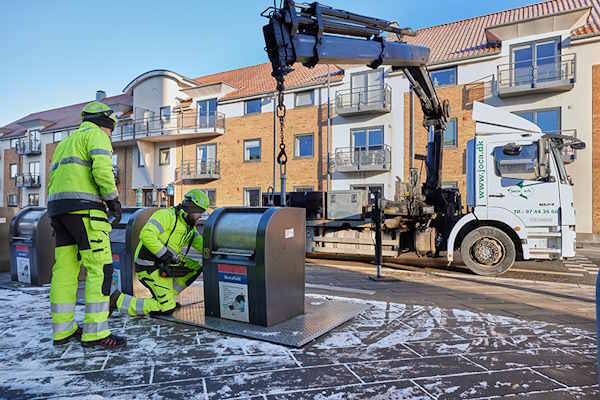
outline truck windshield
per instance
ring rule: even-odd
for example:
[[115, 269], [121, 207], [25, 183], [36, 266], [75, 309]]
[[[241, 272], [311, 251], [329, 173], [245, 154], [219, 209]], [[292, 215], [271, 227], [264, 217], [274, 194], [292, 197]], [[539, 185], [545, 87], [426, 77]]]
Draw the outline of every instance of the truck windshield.
[[550, 140], [553, 157], [556, 163], [559, 174], [560, 182], [564, 184], [568, 182], [568, 176], [562, 159], [560, 151], [557, 147], [557, 143], [553, 140]]

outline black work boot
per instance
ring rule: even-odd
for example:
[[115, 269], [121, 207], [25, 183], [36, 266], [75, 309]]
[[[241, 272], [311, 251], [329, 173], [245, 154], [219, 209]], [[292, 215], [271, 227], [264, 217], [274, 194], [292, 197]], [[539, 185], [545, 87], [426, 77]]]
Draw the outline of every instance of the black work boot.
[[110, 295], [109, 304], [109, 312], [108, 316], [110, 317], [117, 308], [117, 303], [118, 299], [121, 294], [121, 292], [117, 289]]
[[87, 347], [103, 347], [109, 350], [116, 349], [127, 346], [127, 340], [123, 337], [117, 336], [111, 333], [110, 335], [102, 339], [97, 340], [93, 341], [86, 341], [82, 342], [82, 346]]
[[82, 335], [82, 328], [78, 327], [71, 335], [63, 339], [58, 340], [54, 340], [53, 343], [55, 345], [61, 345], [69, 342], [73, 339], [75, 339], [80, 340]]

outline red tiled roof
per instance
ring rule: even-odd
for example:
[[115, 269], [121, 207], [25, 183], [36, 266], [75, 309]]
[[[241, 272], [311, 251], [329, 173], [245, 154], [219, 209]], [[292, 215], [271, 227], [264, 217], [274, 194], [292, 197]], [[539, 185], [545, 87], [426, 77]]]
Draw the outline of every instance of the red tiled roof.
[[[8, 133], [3, 134], [0, 139], [20, 136], [26, 133], [27, 129], [19, 124], [21, 123], [40, 119], [53, 122], [41, 131], [52, 131], [79, 125], [81, 122], [81, 110], [89, 101], [80, 103], [30, 114], [1, 128], [0, 133], [3, 131], [8, 131]], [[132, 105], [132, 97], [128, 95], [124, 94], [110, 97], [108, 97], [101, 101], [108, 105], [121, 104]]]
[[409, 43], [424, 45], [431, 49], [430, 64], [437, 64], [467, 58], [482, 56], [499, 52], [500, 44], [491, 44], [486, 41], [485, 30], [490, 27], [514, 22], [523, 21], [534, 18], [591, 7], [591, 12], [585, 25], [572, 33], [573, 37], [590, 36], [600, 34], [600, 0], [551, 0], [522, 7], [498, 12], [486, 15], [421, 29], [417, 30], [417, 36], [403, 38]]
[[[220, 82], [224, 82], [237, 89], [237, 90], [223, 97], [222, 100], [227, 100], [275, 92], [276, 88], [276, 80], [271, 76], [272, 68], [270, 62], [256, 65], [199, 77], [193, 79], [200, 85]], [[285, 85], [286, 89], [291, 89], [312, 86], [325, 83], [327, 80], [327, 65], [320, 64], [312, 68], [305, 67], [298, 63], [293, 66], [294, 70], [286, 76]], [[332, 65], [330, 70], [331, 76], [331, 82], [336, 82], [343, 79], [343, 70], [336, 66]]]

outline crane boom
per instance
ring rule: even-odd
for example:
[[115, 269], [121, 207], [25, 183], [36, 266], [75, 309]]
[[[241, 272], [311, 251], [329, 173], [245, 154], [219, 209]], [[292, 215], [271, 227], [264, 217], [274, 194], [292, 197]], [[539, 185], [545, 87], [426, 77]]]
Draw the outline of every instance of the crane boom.
[[[292, 71], [292, 65], [298, 61], [309, 68], [319, 64], [344, 64], [367, 65], [373, 69], [385, 64], [403, 72], [420, 101], [424, 116], [423, 125], [434, 134], [428, 145], [427, 179], [422, 190], [427, 202], [441, 211], [445, 208], [445, 203], [441, 190], [442, 153], [443, 133], [446, 128], [449, 114], [448, 102], [440, 102], [426, 66], [428, 62], [430, 50], [426, 47], [407, 43], [401, 40], [403, 36], [415, 34], [410, 29], [398, 27], [396, 23], [336, 9], [316, 3], [306, 4], [297, 4], [292, 0], [284, 0], [282, 8], [268, 8], [262, 15], [269, 18], [269, 23], [263, 27], [267, 52], [273, 68], [272, 75], [277, 81], [278, 90], [283, 92], [285, 76]], [[385, 41], [384, 32], [388, 32], [398, 36], [398, 41]]]

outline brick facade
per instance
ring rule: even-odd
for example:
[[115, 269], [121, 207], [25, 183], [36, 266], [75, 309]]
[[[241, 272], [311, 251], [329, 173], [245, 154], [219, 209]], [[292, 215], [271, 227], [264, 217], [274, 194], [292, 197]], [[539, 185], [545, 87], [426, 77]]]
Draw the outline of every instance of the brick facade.
[[[226, 119], [226, 133], [216, 138], [188, 140], [177, 144], [176, 168], [181, 165], [182, 145], [184, 161], [194, 161], [196, 157], [196, 145], [217, 143], [217, 158], [220, 162], [220, 179], [204, 182], [184, 182], [183, 193], [193, 188], [208, 189], [216, 189], [216, 206], [243, 205], [244, 188], [260, 188], [262, 194], [273, 182], [273, 112], [230, 118]], [[287, 113], [285, 131], [285, 141], [288, 158], [286, 190], [291, 192], [297, 186], [312, 187], [316, 190], [324, 190], [326, 171], [326, 133], [319, 121], [323, 116], [321, 106], [290, 109]], [[296, 134], [313, 133], [313, 157], [300, 159], [294, 158], [294, 139]], [[249, 162], [244, 161], [244, 140], [261, 139], [261, 160]], [[181, 182], [177, 182], [175, 202], [180, 202]], [[277, 165], [276, 191], [279, 189], [279, 166]]]
[[4, 185], [3, 200], [5, 205], [8, 206], [8, 194], [17, 194], [17, 206], [22, 208], [21, 190], [17, 189], [15, 180], [10, 176], [10, 164], [17, 163], [17, 175], [22, 174], [22, 158], [16, 152], [16, 150], [11, 148], [12, 149], [5, 149], [3, 154], [4, 166]]
[[592, 68], [592, 141], [591, 145], [592, 151], [592, 233], [596, 234], [600, 233], [600, 65], [594, 65]]
[[[475, 123], [472, 119], [472, 102], [482, 96], [484, 92], [480, 93], [465, 89], [464, 85], [437, 88], [437, 92], [441, 101], [447, 99], [450, 103], [450, 119], [457, 119], [457, 147], [445, 147], [443, 152], [442, 183], [452, 183], [456, 182], [463, 196], [463, 205], [466, 200], [466, 142], [473, 138], [475, 133]], [[423, 116], [418, 97], [414, 94], [414, 154], [427, 155], [427, 149], [428, 131], [422, 126]], [[408, 180], [410, 161], [410, 109], [408, 105], [410, 101], [410, 93], [405, 93], [404, 123], [405, 129], [404, 135], [405, 157], [405, 180]], [[414, 166], [422, 171], [421, 179], [423, 183], [426, 178], [426, 165], [421, 166], [422, 161], [415, 160]]]

